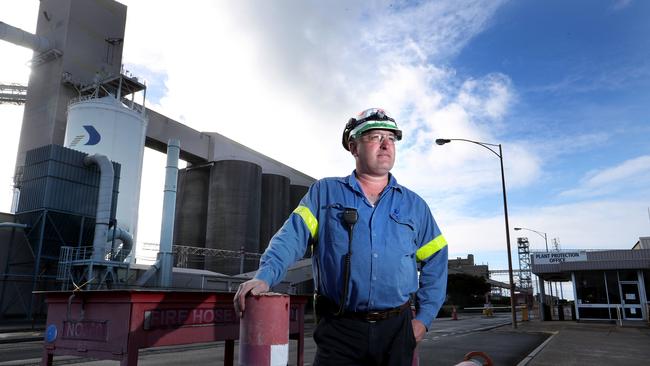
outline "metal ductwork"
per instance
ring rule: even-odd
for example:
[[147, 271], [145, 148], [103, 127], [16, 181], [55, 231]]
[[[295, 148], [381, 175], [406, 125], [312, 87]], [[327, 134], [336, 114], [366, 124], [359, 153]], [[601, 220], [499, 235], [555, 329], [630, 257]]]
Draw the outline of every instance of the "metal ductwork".
[[136, 285], [143, 286], [157, 273], [159, 287], [171, 287], [172, 283], [173, 261], [173, 257], [172, 248], [177, 186], [178, 172], [178, 163], [180, 152], [180, 140], [171, 138], [168, 142], [167, 155], [166, 174], [164, 190], [163, 212], [159, 250], [156, 262], [137, 280]]
[[[118, 227], [114, 227], [109, 230], [107, 236], [108, 241], [110, 246], [113, 242], [113, 240], [120, 240], [122, 243], [122, 247], [118, 254], [117, 250], [114, 246], [112, 251], [113, 255], [112, 260], [119, 260], [119, 258], [124, 258], [128, 257], [133, 247], [133, 237], [131, 233], [122, 228]], [[121, 253], [125, 253], [119, 256], [117, 255]]]
[[53, 48], [53, 43], [49, 40], [47, 38], [41, 37], [12, 26], [0, 21], [0, 39], [17, 45], [31, 49], [37, 52], [44, 52]]
[[0, 223], [0, 228], [8, 227], [11, 228], [18, 228], [25, 229], [29, 227], [28, 225], [24, 224], [15, 223], [11, 222], [4, 222]]
[[107, 252], [109, 251], [111, 245], [108, 241], [108, 230], [110, 219], [113, 190], [114, 173], [113, 166], [109, 159], [105, 155], [97, 154], [89, 155], [84, 158], [84, 164], [87, 166], [95, 164], [100, 168], [100, 180], [98, 197], [96, 215], [96, 221], [93, 245], [93, 260], [98, 261], [105, 261]]
[[177, 139], [170, 139], [168, 143], [165, 186], [164, 188], [163, 215], [161, 227], [161, 234], [158, 261], [160, 262], [159, 283], [161, 287], [170, 287], [172, 283], [173, 257], [172, 248], [177, 186], [178, 172], [178, 163], [180, 152], [180, 141]]

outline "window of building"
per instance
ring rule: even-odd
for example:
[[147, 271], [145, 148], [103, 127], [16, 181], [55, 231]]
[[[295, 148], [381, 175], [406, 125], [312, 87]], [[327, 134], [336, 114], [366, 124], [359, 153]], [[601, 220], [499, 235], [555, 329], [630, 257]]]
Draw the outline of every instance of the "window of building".
[[578, 298], [584, 304], [608, 304], [607, 297], [604, 272], [600, 271], [594, 272], [576, 272], [576, 286]]
[[621, 303], [619, 286], [618, 277], [617, 271], [606, 271], [605, 273], [607, 285], [607, 289], [609, 298], [609, 304], [619, 304]]
[[619, 270], [619, 277], [620, 281], [638, 281], [637, 271], [635, 270]]

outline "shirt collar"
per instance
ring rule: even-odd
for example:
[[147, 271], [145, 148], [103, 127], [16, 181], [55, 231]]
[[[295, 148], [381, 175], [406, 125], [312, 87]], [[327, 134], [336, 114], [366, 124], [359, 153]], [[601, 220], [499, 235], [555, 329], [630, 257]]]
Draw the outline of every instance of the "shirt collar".
[[[344, 183], [350, 186], [354, 190], [362, 194], [363, 194], [362, 190], [358, 181], [355, 174], [357, 170], [353, 170], [353, 172], [349, 176], [339, 179]], [[400, 192], [402, 192], [402, 186], [398, 184], [394, 176], [389, 172], [389, 180], [386, 188], [390, 188], [398, 190]]]

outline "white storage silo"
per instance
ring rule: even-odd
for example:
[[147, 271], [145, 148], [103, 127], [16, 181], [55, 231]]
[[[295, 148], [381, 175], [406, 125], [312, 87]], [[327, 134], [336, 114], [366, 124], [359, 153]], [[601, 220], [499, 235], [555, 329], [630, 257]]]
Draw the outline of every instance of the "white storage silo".
[[121, 171], [118, 200], [116, 214], [117, 225], [132, 234], [135, 242], [137, 227], [140, 188], [147, 120], [143, 113], [133, 108], [129, 108], [114, 97], [110, 95], [102, 98], [91, 98], [74, 102], [69, 105], [64, 146], [90, 154], [98, 153], [105, 155], [111, 160], [121, 164]]

